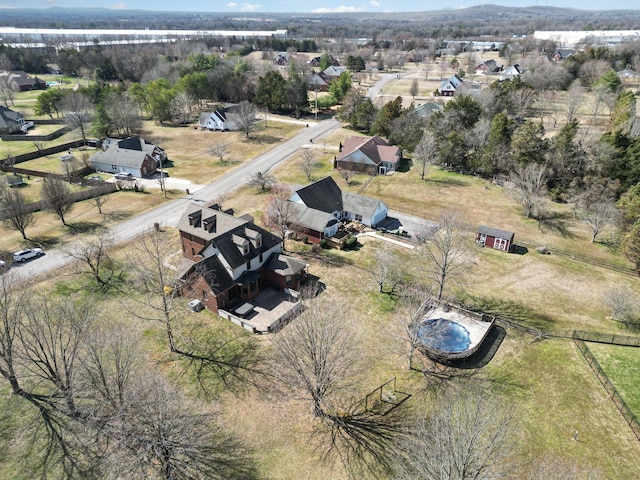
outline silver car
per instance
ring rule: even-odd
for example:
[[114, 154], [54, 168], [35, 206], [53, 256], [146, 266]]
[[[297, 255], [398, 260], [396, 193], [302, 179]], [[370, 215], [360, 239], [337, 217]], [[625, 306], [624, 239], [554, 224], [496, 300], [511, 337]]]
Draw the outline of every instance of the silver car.
[[34, 248], [32, 249], [24, 249], [14, 253], [13, 258], [13, 262], [24, 262], [31, 259], [40, 257], [44, 255], [43, 249], [38, 248]]

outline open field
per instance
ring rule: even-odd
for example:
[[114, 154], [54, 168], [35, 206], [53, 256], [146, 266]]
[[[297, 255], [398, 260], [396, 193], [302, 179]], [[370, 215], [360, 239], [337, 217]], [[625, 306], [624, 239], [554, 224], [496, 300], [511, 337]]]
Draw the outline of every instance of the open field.
[[640, 348], [609, 345], [594, 343], [588, 343], [589, 349], [593, 354], [607, 375], [636, 417], [640, 419]]

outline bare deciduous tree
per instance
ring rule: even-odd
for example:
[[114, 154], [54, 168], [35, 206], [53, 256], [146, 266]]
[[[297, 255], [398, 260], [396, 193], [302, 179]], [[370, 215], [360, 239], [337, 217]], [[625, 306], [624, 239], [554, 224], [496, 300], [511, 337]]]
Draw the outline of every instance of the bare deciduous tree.
[[42, 200], [44, 203], [46, 209], [56, 214], [65, 226], [66, 224], [65, 215], [71, 211], [74, 205], [74, 201], [71, 195], [71, 191], [67, 183], [58, 179], [47, 179], [47, 181], [42, 183]]
[[425, 180], [425, 177], [428, 173], [431, 166], [433, 165], [438, 153], [438, 149], [435, 135], [429, 130], [426, 130], [417, 146], [412, 160], [417, 172], [420, 176], [421, 180]]
[[512, 193], [514, 197], [521, 205], [527, 218], [532, 218], [536, 213], [546, 188], [547, 178], [547, 169], [542, 165], [532, 163], [522, 167], [517, 168], [511, 175], [511, 181], [513, 185]]
[[78, 91], [71, 92], [73, 93], [65, 95], [61, 101], [61, 109], [65, 122], [73, 128], [80, 128], [82, 139], [86, 141], [86, 128], [90, 121], [94, 106], [88, 96]]
[[519, 118], [527, 118], [529, 110], [536, 101], [536, 92], [531, 88], [524, 87], [513, 91], [509, 95], [509, 100], [514, 112]]
[[[217, 388], [222, 384], [229, 388], [241, 388], [261, 374], [262, 356], [255, 339], [243, 331], [235, 333], [227, 330], [213, 328], [189, 330], [182, 328], [182, 319], [187, 310], [182, 300], [178, 297], [179, 293], [176, 283], [175, 272], [171, 267], [169, 259], [178, 247], [172, 240], [170, 233], [161, 228], [151, 230], [139, 237], [128, 258], [133, 273], [129, 277], [130, 284], [123, 292], [127, 294], [128, 303], [124, 306], [135, 317], [163, 325], [170, 353], [175, 355], [195, 377], [201, 387], [208, 390]], [[181, 288], [188, 290], [193, 288], [192, 282], [200, 275], [211, 275], [206, 271], [196, 268], [193, 273], [185, 278]]]
[[342, 169], [344, 170], [340, 170], [340, 177], [344, 179], [347, 186], [351, 185], [351, 181], [355, 173], [354, 171], [350, 170]]
[[585, 93], [585, 89], [580, 85], [579, 81], [574, 81], [571, 85], [567, 91], [566, 96], [566, 106], [567, 110], [566, 119], [566, 123], [568, 124], [573, 121], [583, 103]]
[[438, 301], [442, 298], [446, 284], [460, 275], [464, 270], [467, 264], [468, 240], [465, 236], [465, 230], [463, 221], [459, 213], [453, 209], [440, 213], [438, 229], [434, 232], [426, 235], [426, 241], [420, 251], [427, 261], [426, 274], [436, 284], [437, 296]]
[[13, 282], [8, 278], [0, 278], [0, 378], [21, 403], [20, 416], [27, 415], [12, 439], [15, 448], [22, 449], [28, 477], [40, 470], [42, 478], [157, 478], [183, 480], [198, 478], [224, 479], [228, 478], [251, 479], [256, 477], [255, 467], [241, 445], [218, 427], [211, 417], [157, 372], [145, 367], [137, 348], [141, 340], [121, 326], [107, 327], [87, 305], [42, 300], [16, 295], [12, 288]]
[[257, 109], [255, 105], [247, 101], [242, 101], [234, 111], [234, 121], [237, 127], [240, 131], [244, 132], [246, 137], [249, 138], [252, 132], [256, 129], [258, 122], [256, 115]]
[[604, 304], [611, 309], [611, 319], [623, 322], [628, 325], [639, 318], [638, 311], [638, 307], [640, 304], [640, 299], [636, 293], [625, 284], [624, 286], [613, 287], [605, 292], [603, 299]]
[[384, 415], [374, 410], [363, 409], [362, 402], [350, 402], [346, 400], [358, 378], [361, 368], [358, 362], [358, 343], [353, 332], [345, 321], [344, 311], [338, 302], [317, 298], [310, 301], [305, 311], [282, 331], [272, 337], [274, 370], [277, 374], [282, 394], [290, 398], [309, 402], [314, 416], [319, 420], [313, 435], [328, 444], [327, 454], [336, 454], [348, 468], [356, 470], [363, 468], [371, 470], [388, 466], [396, 451], [396, 440], [399, 433], [399, 417], [393, 412]]
[[27, 203], [21, 191], [17, 189], [4, 186], [0, 188], [0, 205], [8, 215], [5, 221], [9, 224], [11, 228], [21, 233], [23, 239], [27, 240], [26, 231], [27, 228], [35, 224], [36, 219], [33, 213], [27, 207]]
[[396, 294], [396, 288], [403, 282], [402, 271], [399, 260], [393, 253], [390, 248], [385, 246], [380, 248], [376, 251], [372, 260], [366, 269], [370, 274], [378, 287], [379, 293], [385, 293], [391, 296]]
[[111, 197], [107, 194], [103, 194], [92, 198], [90, 201], [91, 204], [95, 205], [98, 210], [99, 214], [103, 215], [103, 206], [108, 202]]
[[173, 99], [171, 107], [172, 116], [178, 124], [183, 125], [192, 121], [192, 113], [196, 100], [185, 91], [179, 91]]
[[591, 242], [595, 242], [597, 235], [608, 226], [616, 224], [620, 216], [617, 208], [612, 201], [603, 201], [601, 202], [593, 203], [583, 209], [581, 213], [582, 220], [590, 227], [591, 233]]
[[218, 158], [220, 163], [224, 165], [227, 163], [225, 157], [229, 154], [230, 148], [230, 142], [223, 140], [218, 140], [208, 146], [208, 153], [212, 156]]
[[262, 192], [266, 192], [270, 190], [274, 183], [273, 177], [267, 173], [257, 172], [251, 176], [248, 181], [248, 185], [259, 188]]
[[436, 410], [425, 418], [419, 418], [409, 429], [407, 441], [400, 450], [404, 453], [397, 458], [395, 480], [434, 479], [466, 480], [471, 479], [500, 479], [510, 477], [517, 465], [514, 454], [517, 441], [517, 431], [511, 409], [499, 401], [495, 395], [487, 392], [468, 390], [466, 386], [464, 391], [451, 389], [436, 402]]
[[113, 92], [108, 94], [105, 104], [106, 111], [111, 121], [112, 126], [118, 134], [124, 137], [132, 135], [141, 129], [142, 124], [140, 115], [136, 100], [131, 96], [125, 93], [117, 93]]
[[105, 231], [90, 236], [79, 242], [70, 243], [60, 248], [61, 250], [70, 257], [77, 261], [77, 273], [85, 275], [87, 274], [102, 288], [107, 288], [117, 274], [115, 265], [109, 254], [109, 250], [114, 244], [113, 238], [109, 233]]
[[[268, 227], [277, 231], [284, 240], [290, 221], [291, 223], [294, 208], [293, 203], [288, 200], [291, 195], [291, 190], [287, 187], [283, 185], [279, 185], [271, 190], [270, 198], [265, 213], [265, 222]], [[284, 242], [283, 247], [284, 250]]]
[[310, 182], [312, 179], [312, 175], [315, 164], [315, 153], [310, 149], [302, 149], [300, 154], [302, 160], [301, 167], [307, 178]]

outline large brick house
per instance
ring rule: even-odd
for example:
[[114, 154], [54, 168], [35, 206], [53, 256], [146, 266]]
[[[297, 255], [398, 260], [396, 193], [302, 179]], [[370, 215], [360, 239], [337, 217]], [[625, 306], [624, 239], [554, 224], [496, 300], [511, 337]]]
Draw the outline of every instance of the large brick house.
[[211, 207], [205, 207], [195, 204], [190, 204], [178, 224], [184, 260], [183, 268], [178, 272], [180, 292], [184, 297], [201, 300], [207, 308], [217, 314], [219, 309], [228, 310], [254, 298], [264, 289], [269, 288], [298, 290], [306, 277], [306, 263], [294, 258], [282, 254], [282, 239], [254, 224], [250, 217], [236, 217]]

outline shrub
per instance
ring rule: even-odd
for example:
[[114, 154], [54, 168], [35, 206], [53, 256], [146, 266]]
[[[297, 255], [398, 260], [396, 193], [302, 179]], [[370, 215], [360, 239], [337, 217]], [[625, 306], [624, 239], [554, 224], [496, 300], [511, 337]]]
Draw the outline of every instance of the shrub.
[[326, 249], [328, 248], [328, 244], [326, 239], [322, 239], [320, 242], [320, 247], [324, 249]]
[[350, 236], [345, 242], [345, 249], [348, 250], [354, 249], [357, 245], [357, 238], [353, 236]]

